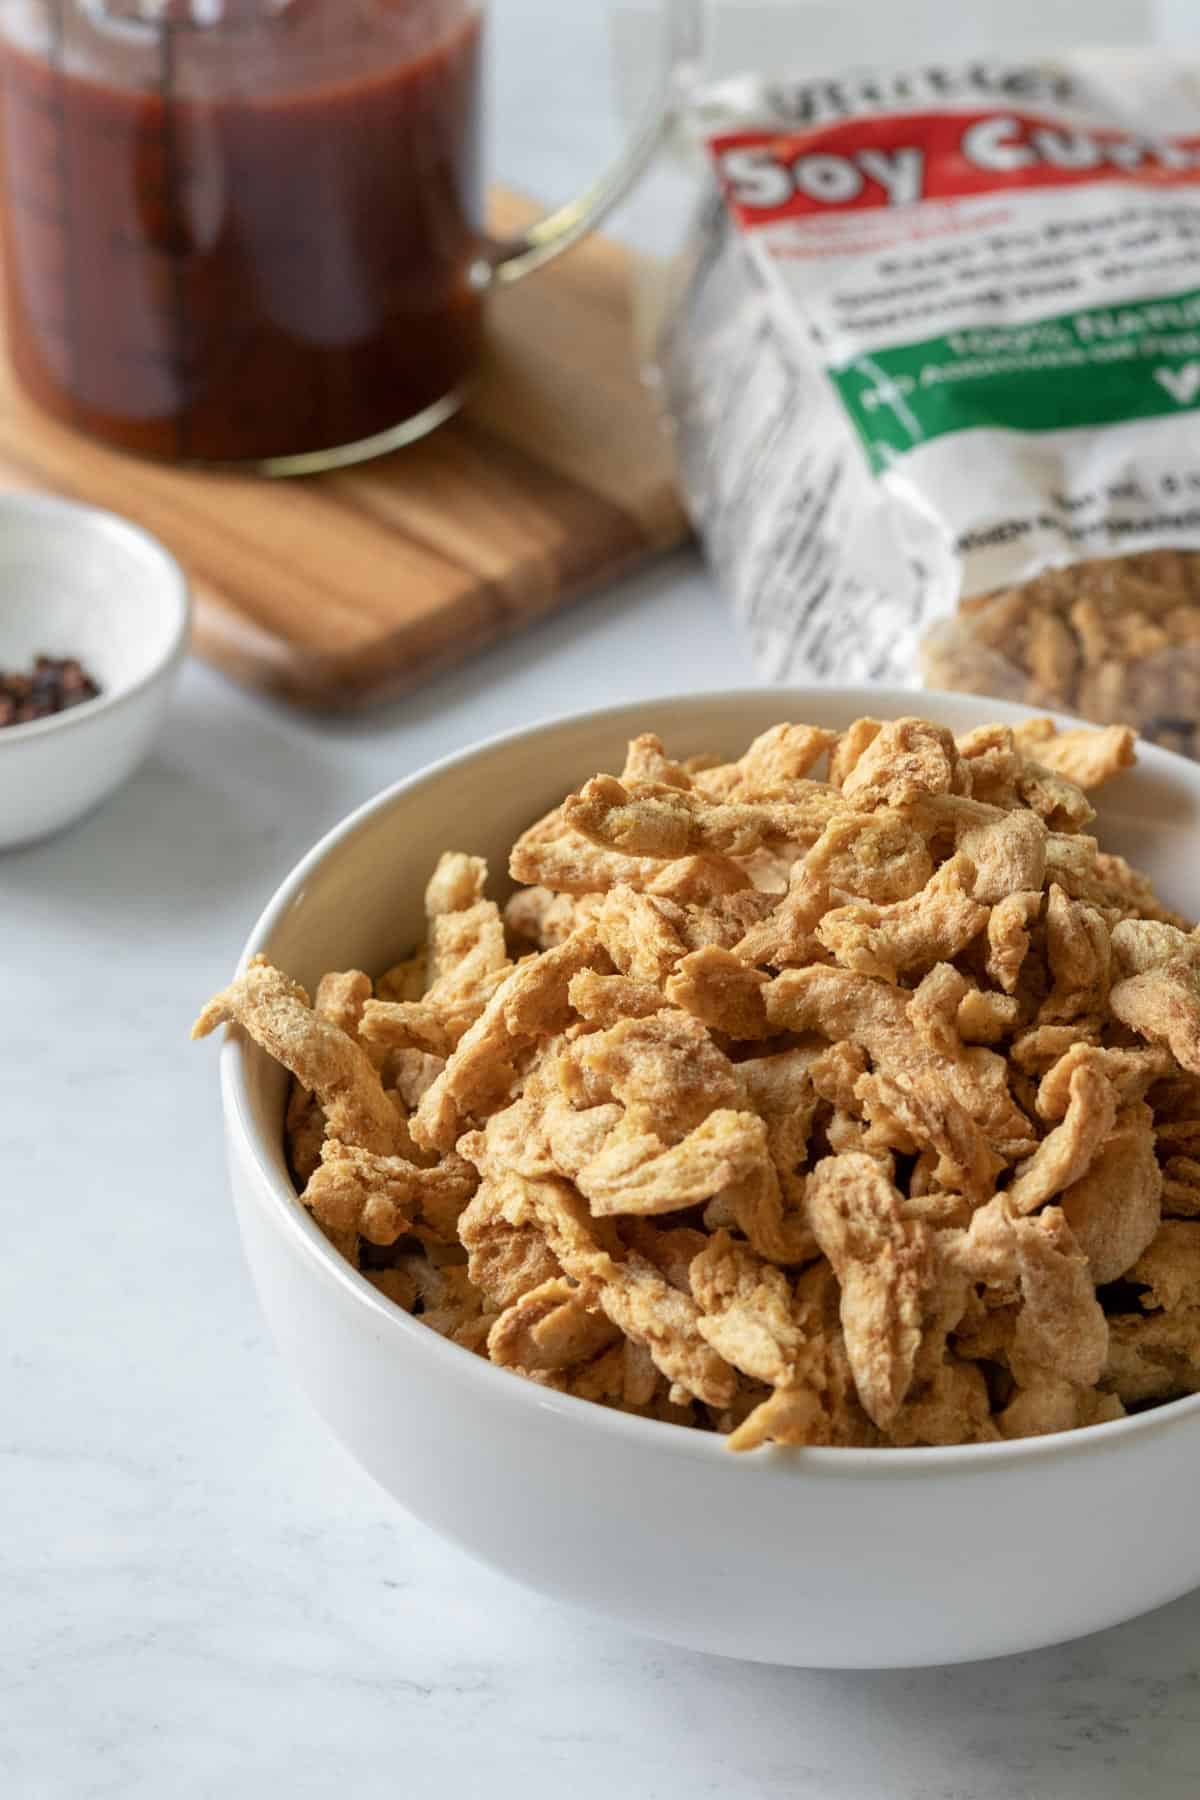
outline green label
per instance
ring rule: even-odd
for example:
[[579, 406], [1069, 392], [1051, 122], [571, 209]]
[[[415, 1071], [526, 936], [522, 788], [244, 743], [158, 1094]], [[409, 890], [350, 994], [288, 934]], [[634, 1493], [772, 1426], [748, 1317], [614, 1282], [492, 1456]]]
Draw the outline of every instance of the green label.
[[1097, 426], [1200, 408], [1200, 293], [1199, 289], [1176, 297], [1081, 310], [1023, 325], [972, 327], [866, 355], [829, 372], [876, 472], [919, 444], [953, 432], [982, 427], [1032, 432]]

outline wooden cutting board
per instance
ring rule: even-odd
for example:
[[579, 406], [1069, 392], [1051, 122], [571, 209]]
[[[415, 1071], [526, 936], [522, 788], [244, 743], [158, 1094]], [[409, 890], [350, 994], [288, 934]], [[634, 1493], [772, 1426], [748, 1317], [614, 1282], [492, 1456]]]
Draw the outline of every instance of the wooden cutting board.
[[[175, 552], [193, 582], [198, 607], [194, 649], [241, 682], [308, 707], [346, 709], [395, 693], [682, 540], [688, 530], [672, 479], [670, 452], [634, 368], [628, 255], [612, 242], [596, 235], [543, 271], [494, 298], [486, 365], [464, 413], [420, 443], [350, 470], [290, 482], [171, 468], [112, 452], [45, 418], [18, 394], [0, 357], [0, 486], [50, 489], [111, 507], [153, 531]], [[506, 190], [493, 193], [493, 229], [506, 236], [527, 223], [537, 209]]]

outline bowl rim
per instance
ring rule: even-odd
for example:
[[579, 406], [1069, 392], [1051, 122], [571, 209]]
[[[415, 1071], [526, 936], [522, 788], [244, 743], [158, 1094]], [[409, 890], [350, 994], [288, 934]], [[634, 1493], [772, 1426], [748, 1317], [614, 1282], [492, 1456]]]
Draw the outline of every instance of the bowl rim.
[[[608, 1434], [669, 1454], [715, 1459], [725, 1467], [735, 1462], [723, 1435], [621, 1412], [523, 1379], [434, 1332], [385, 1297], [331, 1245], [302, 1205], [291, 1183], [282, 1179], [252, 1118], [246, 1074], [251, 1041], [240, 1027], [228, 1026], [220, 1053], [220, 1080], [226, 1138], [269, 1199], [271, 1220], [342, 1294], [442, 1374], [462, 1384], [483, 1384], [496, 1404], [551, 1413], [573, 1427]], [[555, 735], [567, 726], [639, 720], [657, 724], [704, 701], [759, 704], [777, 696], [781, 716], [799, 716], [806, 697], [818, 697], [824, 706], [844, 699], [851, 718], [875, 708], [894, 718], [927, 702], [961, 706], [977, 700], [1000, 723], [1047, 716], [1066, 726], [1089, 723], [1069, 715], [945, 690], [813, 685], [699, 690], [556, 715], [490, 735], [425, 765], [367, 799], [327, 831], [293, 867], [263, 908], [238, 958], [238, 972], [263, 947], [318, 868], [370, 820], [396, 806], [414, 789], [517, 741]], [[963, 1473], [1057, 1457], [1111, 1451], [1133, 1438], [1161, 1434], [1200, 1416], [1200, 1392], [1122, 1418], [1073, 1430], [993, 1443], [910, 1447], [767, 1446], [750, 1454], [759, 1467], [765, 1462], [798, 1475], [919, 1476], [937, 1471]], [[1138, 739], [1139, 765], [1187, 771], [1200, 797], [1200, 769], [1181, 756]]]
[[33, 518], [59, 521], [84, 533], [98, 532], [105, 537], [133, 541], [141, 552], [147, 549], [161, 566], [161, 592], [175, 615], [166, 645], [145, 671], [135, 679], [108, 687], [93, 698], [74, 707], [39, 719], [0, 729], [0, 749], [90, 722], [131, 702], [170, 673], [183, 659], [190, 637], [194, 605], [189, 581], [179, 561], [160, 539], [143, 526], [109, 509], [57, 495], [34, 493], [0, 494], [0, 530], [6, 515], [23, 514]]

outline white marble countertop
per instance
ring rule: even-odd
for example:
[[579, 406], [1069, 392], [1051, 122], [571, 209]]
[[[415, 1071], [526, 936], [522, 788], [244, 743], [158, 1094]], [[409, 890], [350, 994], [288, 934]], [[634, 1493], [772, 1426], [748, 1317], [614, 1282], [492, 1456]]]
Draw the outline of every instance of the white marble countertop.
[[[196, 1800], [203, 1795], [547, 1797], [567, 1786], [574, 1800], [681, 1800], [710, 1795], [805, 1800], [1193, 1800], [1200, 1782], [1200, 1595], [1071, 1648], [957, 1670], [845, 1675], [742, 1666], [664, 1648], [568, 1613], [485, 1572], [398, 1511], [340, 1451], [299, 1398], [268, 1342], [243, 1268], [225, 1190], [214, 1054], [185, 1040], [196, 1007], [226, 975], [257, 909], [298, 854], [329, 824], [379, 786], [480, 735], [570, 706], [753, 679], [723, 606], [693, 557], [684, 554], [429, 685], [413, 698], [353, 723], [309, 723], [249, 698], [197, 665], [188, 668], [162, 743], [133, 783], [94, 817], [57, 841], [0, 859], [0, 934], [5, 1018], [3, 1187], [8, 1234], [0, 1264], [4, 1373], [0, 1404], [0, 1792], [17, 1800]], [[560, 192], [612, 144], [600, 0], [504, 0], [499, 9], [503, 170], [528, 187]], [[538, 80], [523, 53], [539, 31]]]

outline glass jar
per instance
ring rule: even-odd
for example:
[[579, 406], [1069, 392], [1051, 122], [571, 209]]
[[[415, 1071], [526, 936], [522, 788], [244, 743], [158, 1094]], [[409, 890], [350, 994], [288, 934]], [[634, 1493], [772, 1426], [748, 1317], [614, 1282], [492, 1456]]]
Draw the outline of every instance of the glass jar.
[[657, 117], [612, 176], [515, 245], [493, 246], [483, 230], [480, 133], [483, 10], [476, 0], [5, 0], [0, 16], [3, 123], [0, 170], [10, 351], [21, 385], [49, 413], [123, 449], [172, 460], [254, 464], [276, 473], [305, 472], [378, 453], [422, 434], [455, 410], [479, 355], [484, 295], [494, 282], [526, 271], [585, 230], [640, 169], [659, 133]]

